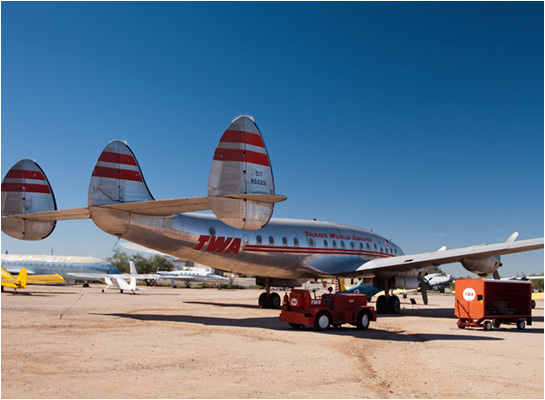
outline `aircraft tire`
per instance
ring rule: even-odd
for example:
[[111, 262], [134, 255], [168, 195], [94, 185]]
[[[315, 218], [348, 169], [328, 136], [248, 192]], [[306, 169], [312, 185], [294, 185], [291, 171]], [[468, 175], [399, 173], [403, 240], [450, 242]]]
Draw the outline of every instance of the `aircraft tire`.
[[279, 295], [277, 294], [279, 293], [271, 293], [268, 297], [267, 302], [268, 308], [273, 309], [279, 309], [281, 305], [281, 300]]
[[386, 313], [386, 297], [383, 295], [382, 295], [378, 297], [376, 301], [376, 306], [377, 312], [382, 314]]
[[330, 328], [331, 322], [331, 318], [330, 314], [326, 311], [322, 311], [317, 314], [314, 325], [315, 329], [319, 331], [327, 330]]
[[393, 314], [400, 314], [400, 301], [398, 297], [394, 295], [388, 299], [388, 300], [386, 308], [387, 308], [387, 312]]
[[260, 295], [258, 300], [258, 304], [260, 308], [268, 308], [267, 299], [268, 301], [268, 296], [266, 292], [265, 292]]

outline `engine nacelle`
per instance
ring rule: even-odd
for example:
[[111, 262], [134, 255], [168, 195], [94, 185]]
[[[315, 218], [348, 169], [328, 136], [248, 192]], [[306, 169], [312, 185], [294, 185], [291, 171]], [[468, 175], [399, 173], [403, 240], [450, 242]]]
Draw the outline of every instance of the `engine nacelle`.
[[[417, 289], [419, 286], [419, 282], [418, 278], [404, 278], [397, 276], [394, 278], [388, 279], [389, 283], [389, 289]], [[379, 289], [386, 290], [386, 280], [375, 277], [373, 280], [373, 286]]]
[[487, 258], [465, 258], [460, 261], [464, 268], [469, 271], [479, 275], [480, 276], [485, 276], [494, 273], [501, 265], [501, 260], [500, 256], [495, 256]]
[[[306, 280], [298, 279], [289, 279], [275, 278], [271, 278], [270, 283], [271, 286], [280, 287], [286, 287], [293, 288], [301, 286], [305, 281]], [[265, 278], [261, 277], [256, 277], [256, 285], [261, 286], [266, 286], [266, 282]]]

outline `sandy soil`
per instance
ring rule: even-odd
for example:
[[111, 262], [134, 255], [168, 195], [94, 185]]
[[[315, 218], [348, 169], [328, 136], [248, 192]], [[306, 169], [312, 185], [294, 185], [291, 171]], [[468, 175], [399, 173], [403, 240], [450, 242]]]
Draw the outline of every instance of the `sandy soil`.
[[310, 330], [295, 331], [278, 319], [279, 311], [260, 309], [256, 306], [259, 291], [244, 290], [147, 288], [143, 294], [132, 295], [115, 292], [101, 293], [100, 285], [89, 288], [32, 286], [16, 295], [2, 293], [2, 333], [1, 398], [540, 398], [544, 398], [544, 347], [543, 300], [539, 300], [534, 313], [534, 324], [519, 332], [512, 324], [489, 332], [479, 329], [458, 330], [453, 312], [454, 298], [450, 295], [431, 295], [429, 306], [411, 305], [408, 299], [402, 300], [402, 316], [382, 316], [365, 332], [349, 326], [323, 333]]

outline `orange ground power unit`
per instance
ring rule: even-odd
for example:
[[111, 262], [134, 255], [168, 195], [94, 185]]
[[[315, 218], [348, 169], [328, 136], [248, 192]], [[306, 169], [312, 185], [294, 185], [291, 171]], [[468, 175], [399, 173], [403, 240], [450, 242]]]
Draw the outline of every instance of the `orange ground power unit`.
[[526, 323], [532, 325], [531, 308], [531, 302], [532, 286], [531, 282], [523, 281], [484, 280], [478, 279], [457, 279], [455, 283], [455, 314], [459, 319], [457, 324], [459, 328], [472, 327], [483, 327], [486, 331], [495, 328], [499, 328], [502, 323], [515, 323], [518, 329], [524, 329]]

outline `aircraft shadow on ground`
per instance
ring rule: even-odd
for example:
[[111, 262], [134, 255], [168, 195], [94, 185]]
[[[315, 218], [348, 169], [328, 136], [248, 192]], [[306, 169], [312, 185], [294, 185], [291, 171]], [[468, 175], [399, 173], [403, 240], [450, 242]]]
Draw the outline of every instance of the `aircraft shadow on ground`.
[[[314, 330], [310, 326], [303, 329], [293, 329], [286, 323], [279, 321], [278, 317], [263, 317], [235, 319], [231, 318], [178, 315], [144, 314], [110, 313], [106, 314], [98, 313], [91, 313], [94, 315], [99, 315], [126, 318], [142, 321], [160, 321], [187, 323], [211, 326], [222, 326], [252, 328], [261, 328], [282, 331], [291, 331], [295, 334], [302, 334]], [[326, 335], [350, 336], [371, 340], [410, 342], [423, 342], [440, 340], [449, 341], [492, 341], [503, 340], [502, 338], [492, 337], [473, 332], [470, 334], [447, 334], [435, 333], [431, 334], [425, 333], [408, 333], [404, 331], [389, 331], [371, 328], [365, 331], [362, 331], [348, 325], [336, 329], [332, 328], [320, 333]], [[536, 333], [544, 331], [536, 329]]]
[[234, 307], [250, 309], [258, 309], [259, 307], [256, 303], [256, 305], [241, 304], [231, 303], [218, 303], [214, 302], [198, 301], [184, 301], [184, 303], [190, 304], [205, 305], [209, 305], [223, 307]]

